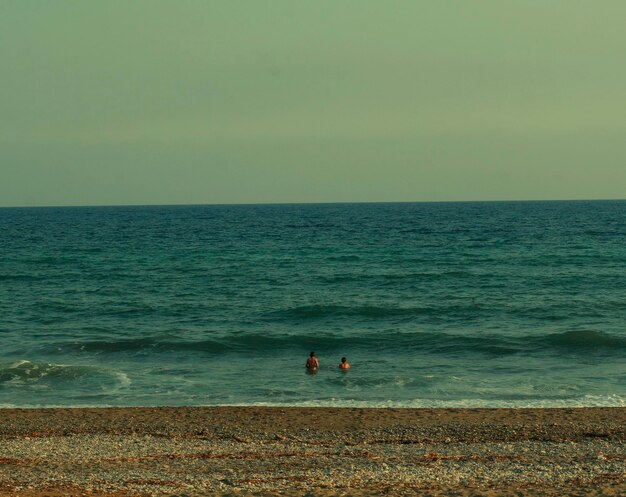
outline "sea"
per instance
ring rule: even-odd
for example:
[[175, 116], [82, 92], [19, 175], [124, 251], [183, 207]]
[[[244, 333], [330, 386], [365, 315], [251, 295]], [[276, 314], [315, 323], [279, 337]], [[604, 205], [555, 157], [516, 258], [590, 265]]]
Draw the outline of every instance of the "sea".
[[[533, 407], [626, 405], [626, 201], [523, 202], [398, 203], [15, 208], [0, 208], [0, 407], [240, 405], [385, 407]], [[308, 374], [303, 365], [312, 350], [321, 362], [317, 374]], [[337, 368], [342, 356], [353, 366], [346, 371]]]

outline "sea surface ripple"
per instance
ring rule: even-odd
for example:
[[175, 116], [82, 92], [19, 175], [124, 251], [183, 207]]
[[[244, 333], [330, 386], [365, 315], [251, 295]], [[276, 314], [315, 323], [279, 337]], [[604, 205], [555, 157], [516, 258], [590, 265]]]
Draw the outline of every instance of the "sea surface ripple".
[[[44, 208], [0, 208], [0, 406], [208, 405], [447, 406], [527, 406], [626, 405], [626, 201], [580, 201], [572, 202], [504, 202]], [[303, 364], [310, 350], [315, 350], [322, 365], [317, 375], [305, 375]], [[347, 374], [336, 367], [342, 356], [347, 356], [353, 367]]]

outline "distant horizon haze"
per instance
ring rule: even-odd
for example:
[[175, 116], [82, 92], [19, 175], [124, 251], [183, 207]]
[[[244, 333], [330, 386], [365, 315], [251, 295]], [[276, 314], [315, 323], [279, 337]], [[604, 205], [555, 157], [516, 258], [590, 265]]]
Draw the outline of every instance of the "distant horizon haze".
[[167, 207], [234, 206], [271, 206], [306, 205], [381, 204], [458, 204], [465, 203], [469, 204], [478, 203], [511, 203], [588, 202], [625, 202], [626, 198], [589, 198], [569, 199], [489, 199], [483, 200], [479, 199], [465, 200], [424, 200], [362, 201], [290, 202], [248, 202], [232, 203], [228, 202], [216, 203], [174, 203], [170, 204], [162, 203], [149, 203], [145, 204], [141, 203], [134, 204], [130, 203], [120, 204], [87, 204], [29, 205], [0, 205], [0, 209], [16, 209], [77, 208], [140, 207]]
[[599, 2], [486, 0], [480, 2], [405, 0], [316, 1], [276, 0], [269, 2], [127, 0], [34, 2], [8, 0], [0, 3], [0, 66], [3, 70], [0, 97], [0, 206], [141, 205], [363, 202], [614, 199], [623, 197], [626, 180], [626, 66], [624, 62], [626, 2], [613, 0]]

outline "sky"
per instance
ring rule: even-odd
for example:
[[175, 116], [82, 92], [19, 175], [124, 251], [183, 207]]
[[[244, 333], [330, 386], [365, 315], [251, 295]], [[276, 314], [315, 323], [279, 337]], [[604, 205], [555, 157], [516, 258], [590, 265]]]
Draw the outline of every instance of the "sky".
[[624, 198], [626, 189], [626, 4], [623, 0], [349, 0], [93, 0], [0, 0], [0, 206], [259, 203], [583, 199]]

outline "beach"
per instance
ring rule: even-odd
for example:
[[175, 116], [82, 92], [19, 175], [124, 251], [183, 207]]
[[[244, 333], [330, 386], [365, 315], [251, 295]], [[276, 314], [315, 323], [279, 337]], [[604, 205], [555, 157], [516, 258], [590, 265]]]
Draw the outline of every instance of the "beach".
[[406, 494], [476, 496], [624, 495], [626, 491], [626, 408], [472, 409], [319, 408], [286, 407], [149, 407], [125, 408], [1, 409], [0, 414], [0, 496], [85, 495], [89, 496], [166, 495], [402, 495]]

